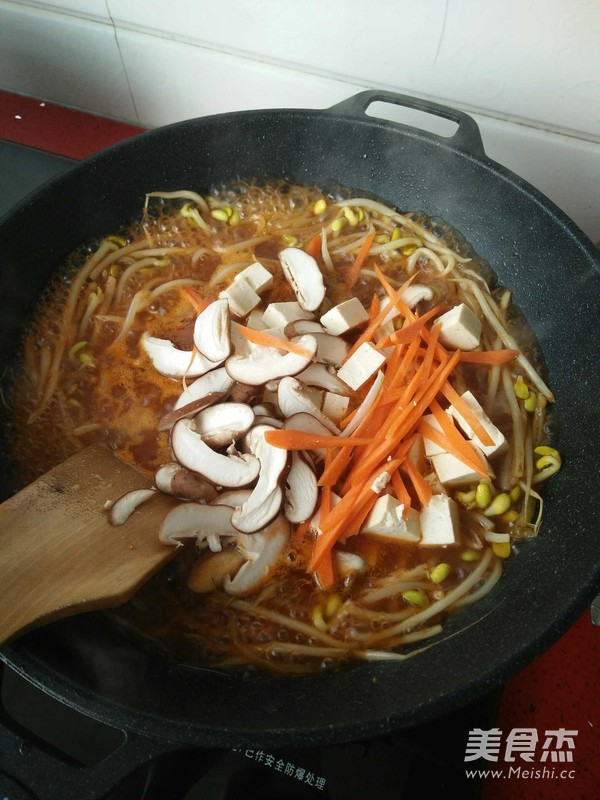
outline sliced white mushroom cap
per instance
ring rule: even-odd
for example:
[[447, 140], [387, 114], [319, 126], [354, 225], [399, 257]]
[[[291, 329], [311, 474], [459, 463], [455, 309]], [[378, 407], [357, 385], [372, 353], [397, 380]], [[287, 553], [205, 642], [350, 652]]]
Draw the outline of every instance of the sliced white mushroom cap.
[[195, 562], [188, 574], [187, 581], [187, 588], [196, 593], [206, 593], [221, 587], [226, 577], [235, 574], [244, 562], [244, 557], [233, 547], [228, 547], [218, 552], [205, 554]]
[[163, 520], [159, 532], [159, 538], [161, 542], [171, 545], [182, 546], [181, 539], [196, 539], [197, 546], [201, 548], [208, 546], [214, 553], [221, 550], [223, 541], [230, 542], [237, 532], [231, 524], [232, 509], [227, 506], [206, 505], [193, 502], [187, 502], [179, 505], [169, 511]]
[[295, 293], [299, 304], [304, 310], [313, 311], [319, 307], [325, 297], [325, 288], [322, 274], [315, 259], [307, 252], [298, 248], [289, 247], [279, 252], [279, 259], [285, 276]]
[[193, 416], [203, 409], [221, 400], [226, 397], [225, 392], [212, 392], [179, 408], [174, 408], [168, 412], [159, 420], [158, 427], [160, 431], [170, 430], [177, 421], [184, 418]]
[[[324, 423], [308, 412], [298, 412], [288, 417], [284, 423], [284, 429], [301, 431], [306, 433], [310, 433], [320, 435], [331, 435], [331, 430]], [[323, 448], [317, 448], [310, 451], [316, 455], [321, 459], [325, 459], [326, 450]]]
[[329, 429], [329, 431], [338, 435], [340, 431], [330, 419], [326, 417], [307, 395], [301, 382], [295, 378], [291, 377], [284, 377], [280, 382], [278, 390], [278, 403], [282, 413], [286, 418], [301, 412], [305, 412], [313, 416]]
[[184, 500], [190, 500], [211, 503], [217, 496], [217, 492], [214, 486], [205, 479], [175, 462], [162, 465], [156, 472], [154, 478], [155, 486], [163, 493], [177, 497]]
[[214, 448], [221, 448], [229, 445], [243, 436], [248, 432], [255, 422], [255, 416], [252, 407], [244, 403], [226, 402], [210, 406], [199, 412], [193, 419], [193, 428], [201, 436], [204, 443]]
[[238, 382], [233, 382], [233, 385], [229, 393], [229, 399], [231, 402], [242, 403], [248, 403], [260, 394], [260, 389], [255, 386]]
[[318, 497], [318, 488], [316, 475], [313, 469], [297, 450], [291, 453], [291, 466], [286, 478], [286, 484], [284, 510], [286, 518], [293, 523], [301, 523], [311, 517], [315, 509]]
[[296, 379], [309, 386], [316, 386], [341, 395], [350, 396], [352, 393], [351, 389], [332, 372], [328, 368], [325, 364], [313, 363], [295, 377]]
[[249, 497], [251, 493], [252, 489], [232, 489], [220, 493], [211, 504], [216, 505], [227, 505], [233, 509], [242, 505]]
[[267, 425], [274, 428], [281, 429], [283, 426], [283, 421], [274, 417], [269, 416], [265, 415], [255, 415], [255, 425]]
[[116, 500], [110, 507], [108, 512], [109, 520], [112, 525], [117, 526], [124, 524], [139, 506], [156, 495], [155, 489], [149, 488], [147, 489], [140, 489], [129, 491]]
[[312, 334], [317, 342], [317, 350], [315, 358], [317, 362], [332, 366], [338, 369], [344, 362], [350, 349], [348, 342], [339, 336], [322, 332], [324, 333], [316, 333]]
[[363, 571], [366, 567], [366, 561], [359, 555], [348, 551], [336, 550], [334, 553], [334, 559], [337, 570], [341, 576], [346, 577], [354, 573]]
[[227, 393], [234, 386], [234, 381], [229, 375], [227, 371], [224, 367], [220, 367], [207, 373], [196, 379], [193, 383], [189, 384], [176, 401], [174, 408], [179, 409], [214, 392], [217, 393]]
[[154, 337], [144, 332], [140, 338], [140, 344], [150, 358], [155, 368], [161, 375], [171, 378], [196, 377], [204, 374], [215, 368], [216, 364], [198, 352], [180, 350], [169, 340]]
[[276, 405], [271, 402], [266, 402], [264, 401], [253, 406], [255, 416], [271, 416], [275, 417], [277, 412]]
[[283, 499], [283, 494], [280, 484], [282, 474], [287, 465], [287, 451], [268, 444], [265, 438], [265, 432], [275, 430], [272, 426], [264, 425], [256, 425], [249, 432], [245, 438], [244, 442], [249, 451], [257, 457], [260, 463], [260, 468], [258, 480], [249, 497], [240, 507], [235, 509], [232, 516], [232, 524], [240, 531], [246, 533], [253, 533], [262, 529], [273, 520], [280, 510]]
[[260, 385], [282, 377], [297, 374], [307, 367], [315, 356], [317, 344], [313, 336], [305, 335], [298, 338], [297, 343], [308, 352], [305, 356], [290, 352], [283, 355], [277, 348], [257, 346], [245, 354], [239, 355], [237, 352], [226, 360], [225, 367], [231, 377], [240, 382], [252, 385]]
[[430, 301], [434, 295], [433, 290], [429, 286], [421, 284], [412, 284], [405, 289], [402, 293], [402, 298], [408, 306], [412, 309], [420, 302], [424, 300]]
[[184, 419], [179, 421], [174, 425], [171, 435], [171, 447], [176, 460], [187, 468], [204, 476], [214, 484], [218, 486], [233, 487], [240, 487], [248, 485], [257, 478], [260, 466], [259, 460], [252, 454], [241, 454], [234, 452], [224, 455], [217, 452], [208, 446], [194, 429], [192, 421]]
[[236, 547], [246, 560], [233, 579], [226, 577], [223, 583], [224, 590], [231, 595], [240, 596], [246, 596], [256, 591], [264, 585], [269, 578], [279, 559], [289, 542], [290, 530], [289, 524], [281, 513], [263, 530], [251, 536], [240, 534], [236, 541]]
[[226, 298], [212, 301], [198, 316], [194, 326], [194, 343], [199, 352], [211, 361], [220, 363], [228, 357], [231, 351], [230, 322], [229, 306]]
[[284, 334], [288, 339], [305, 334], [324, 333], [324, 328], [319, 322], [312, 320], [294, 320], [286, 325], [284, 329]]

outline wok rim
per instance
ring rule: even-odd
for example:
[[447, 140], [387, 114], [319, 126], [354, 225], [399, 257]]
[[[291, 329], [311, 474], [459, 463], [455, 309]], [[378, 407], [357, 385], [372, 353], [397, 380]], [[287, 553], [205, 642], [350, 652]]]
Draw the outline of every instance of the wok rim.
[[[311, 745], [316, 736], [320, 743], [347, 741], [431, 720], [458, 707], [508, 678], [542, 653], [567, 630], [590, 602], [600, 587], [600, 560], [590, 571], [586, 581], [564, 606], [560, 615], [547, 622], [544, 629], [518, 649], [504, 655], [495, 668], [448, 693], [432, 698], [409, 710], [401, 709], [385, 717], [357, 723], [355, 719], [334, 726], [324, 725], [320, 728], [270, 728], [267, 734], [262, 730], [260, 741], [266, 745], [281, 744], [292, 733], [294, 745], [303, 742]], [[213, 746], [228, 746], [243, 743], [257, 743], [257, 732], [254, 728], [227, 730], [190, 726], [189, 722], [159, 719], [141, 709], [124, 706], [96, 695], [62, 676], [49, 687], [48, 666], [35, 657], [35, 633], [7, 647], [0, 654], [0, 658], [18, 673], [52, 696], [92, 717], [113, 726], [163, 738], [165, 725], [178, 731], [174, 740], [170, 731], [170, 739], [186, 744], [196, 744], [207, 736]], [[108, 155], [123, 152], [145, 140], [167, 135], [174, 130], [251, 117], [285, 115], [322, 117], [394, 130], [437, 147], [453, 148], [432, 134], [402, 125], [370, 117], [359, 120], [352, 114], [333, 114], [328, 110], [300, 109], [261, 109], [253, 111], [233, 112], [186, 120], [146, 132], [109, 147], [71, 167], [65, 174], [53, 179], [26, 197], [0, 220], [0, 232], [5, 222], [26, 211], [38, 196], [55, 189], [69, 174], [102, 164]], [[568, 234], [600, 276], [600, 258], [591, 241], [556, 205], [524, 180], [486, 156], [468, 153], [461, 149], [456, 151], [461, 158], [470, 159], [497, 179], [507, 182], [532, 201]], [[306, 676], [290, 680], [312, 683], [315, 679], [322, 683], [325, 676]], [[366, 664], [355, 669], [372, 673], [373, 666]], [[34, 649], [33, 655], [27, 645], [32, 640]], [[276, 677], [277, 682], [289, 679]]]

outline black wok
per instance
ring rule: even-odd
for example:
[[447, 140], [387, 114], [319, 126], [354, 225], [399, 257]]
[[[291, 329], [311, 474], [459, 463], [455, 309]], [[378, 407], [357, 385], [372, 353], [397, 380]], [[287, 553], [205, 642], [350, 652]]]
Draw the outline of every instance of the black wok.
[[[384, 92], [364, 92], [328, 110], [271, 110], [242, 112], [188, 121], [152, 131], [110, 148], [87, 160], [25, 200], [0, 224], [1, 365], [10, 363], [24, 322], [53, 272], [78, 244], [111, 232], [138, 213], [147, 190], [187, 188], [201, 191], [228, 179], [270, 175], [325, 187], [335, 182], [375, 194], [404, 210], [416, 209], [447, 221], [467, 238], [513, 293], [537, 334], [546, 357], [550, 383], [556, 393], [564, 468], [547, 486], [543, 532], [507, 562], [503, 580], [483, 601], [450, 620], [437, 645], [405, 663], [367, 664], [334, 676], [237, 678], [183, 666], [152, 654], [101, 614], [84, 615], [29, 634], [2, 651], [6, 663], [57, 698], [115, 726], [169, 742], [222, 747], [248, 743], [282, 747], [358, 739], [426, 721], [476, 698], [526, 665], [567, 629], [600, 588], [600, 539], [595, 502], [600, 448], [600, 260], [590, 241], [560, 210], [524, 181], [486, 157], [475, 122], [461, 112]], [[458, 122], [457, 133], [449, 139], [364, 115], [368, 105], [379, 100], [420, 109]], [[4, 490], [9, 491], [9, 465], [3, 460]]]

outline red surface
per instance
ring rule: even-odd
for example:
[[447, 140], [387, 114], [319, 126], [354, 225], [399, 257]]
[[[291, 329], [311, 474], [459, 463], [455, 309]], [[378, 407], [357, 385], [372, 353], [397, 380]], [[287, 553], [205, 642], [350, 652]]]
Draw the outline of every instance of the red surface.
[[18, 95], [0, 92], [0, 138], [76, 159], [84, 158], [110, 145], [143, 131], [143, 129], [122, 123], [64, 108], [42, 101]]
[[[541, 797], [547, 800], [597, 800], [600, 796], [600, 674], [600, 630], [591, 625], [587, 610], [572, 628], [538, 659], [506, 683], [496, 726], [502, 731], [499, 761], [480, 761], [476, 767], [503, 770], [504, 777], [487, 777], [481, 800], [533, 800]], [[0, 92], [0, 137], [44, 150], [75, 158], [82, 158], [141, 131], [142, 129], [23, 97]], [[560, 728], [576, 731], [571, 763], [541, 762], [545, 731]], [[506, 737], [516, 728], [534, 730], [540, 739], [531, 762], [527, 762], [516, 752], [514, 762], [504, 763]], [[572, 777], [558, 778], [561, 769], [570, 772]], [[521, 772], [508, 777], [508, 770], [520, 767]], [[533, 774], [525, 775], [522, 770], [530, 770]], [[472, 761], [464, 767], [473, 768]]]

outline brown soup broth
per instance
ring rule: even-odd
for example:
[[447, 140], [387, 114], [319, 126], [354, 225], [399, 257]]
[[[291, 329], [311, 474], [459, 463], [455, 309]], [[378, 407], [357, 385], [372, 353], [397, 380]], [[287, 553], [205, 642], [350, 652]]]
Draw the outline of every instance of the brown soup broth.
[[[361, 237], [370, 229], [385, 248], [369, 257], [351, 292], [368, 310], [374, 296], [385, 296], [374, 269], [378, 265], [394, 287], [401, 286], [412, 269], [416, 282], [432, 288], [434, 298], [419, 305], [421, 315], [441, 301], [448, 307], [464, 301], [477, 311], [468, 282], [484, 287], [490, 273], [447, 228], [430, 257], [432, 242], [424, 237], [435, 226], [422, 216], [391, 216], [357, 202], [348, 214], [321, 190], [280, 183], [223, 187], [206, 196], [211, 210], [233, 209], [236, 225], [203, 212], [210, 228], [210, 236], [181, 210], [189, 200], [152, 198], [141, 222], [95, 249], [76, 253], [45, 297], [24, 344], [23, 364], [11, 391], [12, 458], [24, 485], [84, 445], [103, 442], [120, 457], [151, 476], [161, 464], [172, 460], [168, 432], [157, 429], [160, 419], [172, 409], [182, 389], [181, 382], [160, 376], [139, 344], [142, 333], [171, 340], [178, 349], [191, 350], [196, 312], [182, 288], [185, 284], [209, 301], [230, 285], [234, 275], [255, 260], [272, 272], [275, 281], [262, 297], [262, 309], [272, 302], [296, 299], [279, 266], [278, 251], [289, 245], [304, 247], [334, 219], [346, 219], [337, 232], [329, 227], [328, 244], [334, 270], [322, 265], [327, 291], [324, 311], [349, 297], [345, 279], [355, 260]], [[485, 537], [481, 509], [460, 505], [460, 540], [452, 547], [421, 547], [416, 544], [392, 543], [361, 533], [339, 544], [364, 560], [365, 570], [337, 577], [334, 588], [323, 591], [307, 571], [315, 533], [309, 530], [300, 541], [293, 536], [266, 584], [251, 597], [233, 598], [219, 588], [202, 595], [188, 590], [185, 580], [193, 564], [208, 556], [188, 542], [178, 558], [145, 586], [127, 606], [110, 613], [194, 664], [252, 665], [286, 674], [333, 669], [371, 651], [395, 651], [419, 640], [418, 630], [432, 629], [454, 606], [413, 627], [404, 620], [452, 593], [487, 557], [488, 565], [469, 592], [477, 592], [488, 581], [490, 588], [500, 575], [502, 559]], [[511, 454], [515, 436], [514, 421], [501, 378], [491, 390], [490, 367], [462, 363], [452, 377], [457, 391], [471, 390], [507, 438]], [[494, 491], [514, 492], [513, 513], [494, 518], [494, 533], [509, 533], [512, 541], [536, 534], [534, 497], [518, 500], [524, 475], [512, 476], [511, 455], [489, 459], [495, 474]], [[489, 293], [500, 308], [504, 324], [536, 366], [539, 357], [534, 338], [501, 286]], [[549, 441], [548, 412], [541, 400], [533, 413], [518, 410], [527, 449]], [[499, 348], [496, 335], [480, 311], [485, 349]], [[395, 582], [401, 587], [381, 599], [364, 601], [370, 591]], [[430, 579], [432, 569], [439, 563], [448, 564], [448, 577], [438, 585]], [[426, 595], [424, 606], [410, 605], [404, 594], [422, 588]], [[512, 385], [522, 372], [513, 362], [507, 365]], [[400, 237], [412, 241], [398, 249], [384, 249]], [[325, 202], [328, 210], [319, 216], [314, 210], [316, 202]], [[475, 486], [449, 490], [453, 496], [473, 490]], [[425, 252], [411, 265], [411, 257], [419, 247]]]

